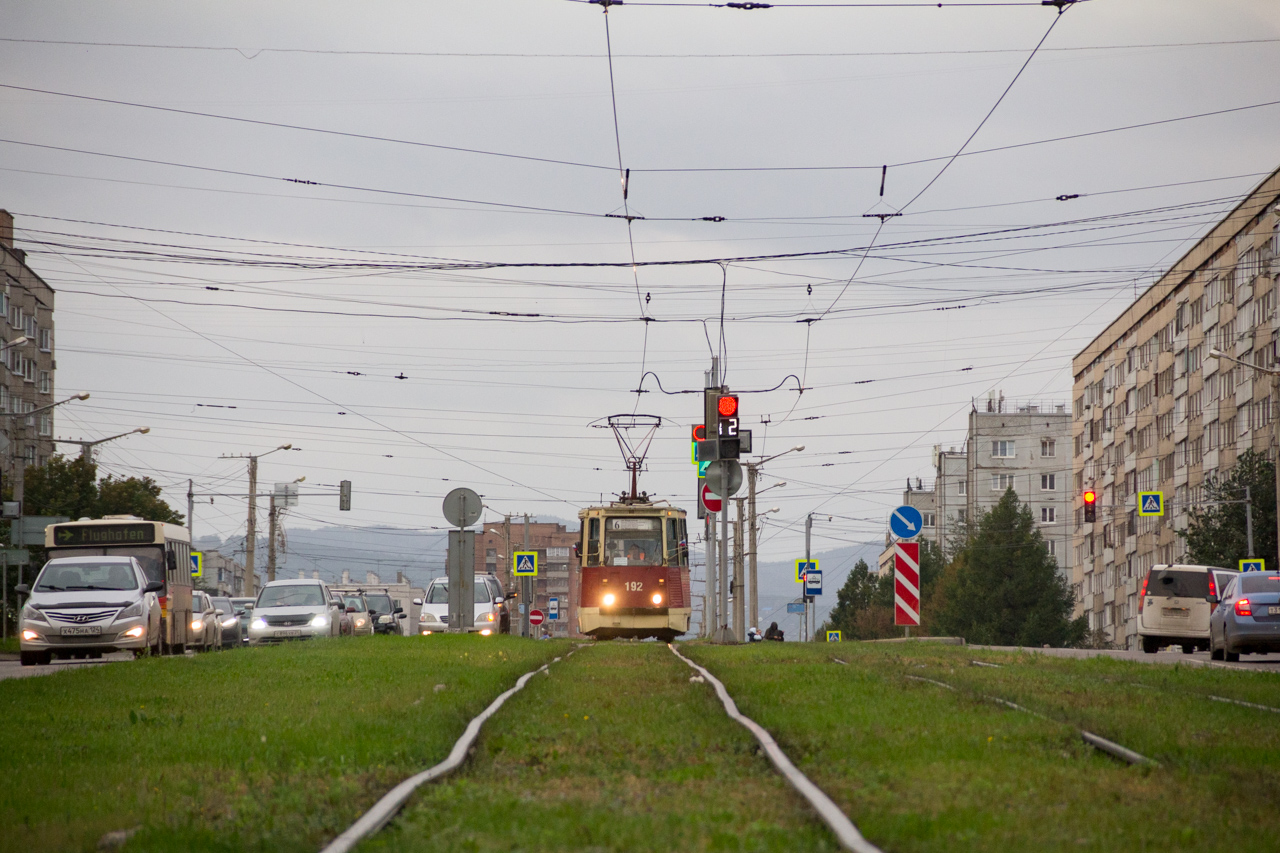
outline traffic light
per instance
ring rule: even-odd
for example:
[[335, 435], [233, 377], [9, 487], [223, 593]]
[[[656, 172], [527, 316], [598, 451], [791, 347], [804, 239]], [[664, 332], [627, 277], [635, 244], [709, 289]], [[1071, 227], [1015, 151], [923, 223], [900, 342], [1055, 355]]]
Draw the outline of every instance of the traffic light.
[[1097, 494], [1094, 490], [1090, 489], [1083, 492], [1084, 510], [1084, 519], [1085, 523], [1092, 523], [1096, 521], [1096, 508]]
[[350, 480], [342, 480], [340, 483], [340, 504], [339, 509], [342, 511], [350, 511], [351, 507], [351, 501], [352, 485]]
[[691, 441], [691, 460], [695, 465], [698, 464], [698, 442], [706, 440], [706, 428], [704, 424], [696, 424], [692, 426]]
[[734, 395], [720, 395], [716, 403], [717, 419], [717, 436], [719, 440], [719, 457], [723, 459], [737, 459], [740, 454], [739, 429], [739, 421], [738, 414], [739, 410], [738, 397]]

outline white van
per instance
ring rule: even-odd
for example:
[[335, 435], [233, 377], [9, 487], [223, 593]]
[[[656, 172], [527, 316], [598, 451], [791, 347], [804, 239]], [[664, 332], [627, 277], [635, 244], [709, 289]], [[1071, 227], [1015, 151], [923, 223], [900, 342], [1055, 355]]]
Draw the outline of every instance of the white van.
[[1185, 654], [1209, 649], [1209, 619], [1212, 608], [1207, 599], [1218, 584], [1215, 574], [1230, 571], [1218, 567], [1179, 564], [1153, 566], [1144, 577], [1138, 603], [1138, 630], [1143, 652], [1156, 653], [1161, 647], [1179, 644]]

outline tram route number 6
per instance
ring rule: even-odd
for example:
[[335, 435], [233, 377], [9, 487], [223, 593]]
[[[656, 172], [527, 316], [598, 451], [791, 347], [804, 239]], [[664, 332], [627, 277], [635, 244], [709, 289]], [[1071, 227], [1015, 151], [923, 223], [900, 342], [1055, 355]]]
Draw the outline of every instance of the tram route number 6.
[[638, 581], [629, 581], [624, 584], [627, 592], [643, 592], [643, 583]]

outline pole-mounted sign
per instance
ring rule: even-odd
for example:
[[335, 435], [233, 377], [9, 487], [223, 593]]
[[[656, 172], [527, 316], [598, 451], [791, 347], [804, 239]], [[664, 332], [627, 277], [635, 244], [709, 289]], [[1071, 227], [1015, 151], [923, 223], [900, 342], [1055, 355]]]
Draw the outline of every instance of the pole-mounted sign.
[[894, 590], [895, 598], [895, 626], [918, 626], [920, 621], [919, 566], [919, 552], [920, 546], [918, 542], [895, 542], [894, 546], [895, 568]]
[[538, 572], [537, 569], [538, 553], [533, 551], [525, 552], [518, 551], [513, 553], [513, 575], [517, 577], [536, 577]]

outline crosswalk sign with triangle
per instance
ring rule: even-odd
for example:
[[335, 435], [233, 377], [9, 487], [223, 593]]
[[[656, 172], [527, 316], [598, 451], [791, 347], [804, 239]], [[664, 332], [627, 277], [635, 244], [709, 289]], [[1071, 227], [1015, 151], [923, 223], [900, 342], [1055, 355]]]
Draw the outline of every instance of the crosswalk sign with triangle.
[[1143, 517], [1164, 515], [1164, 496], [1162, 492], [1140, 492], [1138, 496], [1138, 514]]
[[537, 564], [538, 556], [537, 552], [515, 552], [513, 556], [514, 560], [513, 574], [517, 577], [537, 577]]

